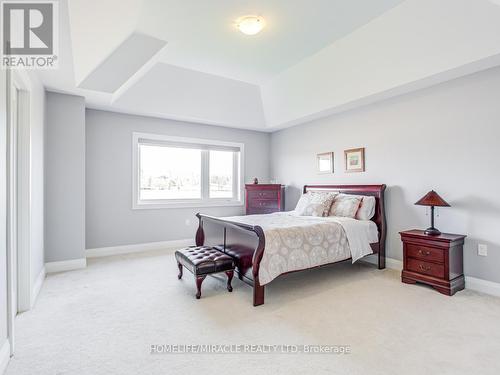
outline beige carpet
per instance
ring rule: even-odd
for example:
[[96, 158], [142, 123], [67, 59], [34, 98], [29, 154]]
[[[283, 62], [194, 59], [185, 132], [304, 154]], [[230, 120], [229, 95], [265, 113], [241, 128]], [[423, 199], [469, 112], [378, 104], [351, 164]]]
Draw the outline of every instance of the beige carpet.
[[[368, 265], [351, 265], [346, 263], [284, 277], [271, 284], [266, 291], [266, 304], [255, 309], [251, 303], [251, 289], [237, 280], [234, 284], [234, 293], [227, 293], [222, 280], [211, 278], [205, 279], [202, 300], [195, 300], [193, 278], [187, 271], [182, 281], [176, 280], [177, 269], [171, 251], [103, 258], [90, 261], [87, 269], [47, 276], [35, 309], [17, 318], [17, 351], [7, 370], [7, 375], [121, 374], [327, 374], [500, 374], [500, 299], [468, 291], [459, 292], [451, 299], [423, 286], [411, 286], [400, 283], [398, 272], [389, 270], [379, 271]], [[350, 345], [351, 354], [150, 354], [151, 344], [221, 344]]]

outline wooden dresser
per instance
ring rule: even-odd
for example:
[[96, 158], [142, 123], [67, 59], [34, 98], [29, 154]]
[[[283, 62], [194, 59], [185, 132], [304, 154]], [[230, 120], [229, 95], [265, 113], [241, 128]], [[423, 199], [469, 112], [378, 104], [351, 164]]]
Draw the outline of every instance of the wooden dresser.
[[285, 185], [276, 184], [245, 184], [246, 215], [255, 214], [265, 214], [284, 210]]
[[401, 277], [403, 282], [412, 284], [418, 282], [428, 284], [441, 293], [448, 295], [453, 295], [458, 291], [464, 289], [465, 283], [463, 272], [463, 246], [466, 235], [447, 234], [443, 233], [437, 236], [426, 235], [422, 230], [408, 230], [400, 233], [403, 244], [403, 269]]

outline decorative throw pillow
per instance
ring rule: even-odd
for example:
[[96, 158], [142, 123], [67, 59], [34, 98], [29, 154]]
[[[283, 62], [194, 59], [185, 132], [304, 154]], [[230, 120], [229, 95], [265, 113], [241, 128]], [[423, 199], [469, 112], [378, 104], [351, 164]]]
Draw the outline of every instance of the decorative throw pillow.
[[333, 203], [335, 198], [338, 194], [337, 192], [311, 192], [311, 193], [313, 197], [311, 200], [311, 204], [317, 204], [322, 205], [324, 209], [322, 215], [312, 215], [315, 216], [328, 216], [328, 214]]
[[329, 214], [330, 210], [335, 198], [339, 193], [340, 192], [334, 192], [328, 191], [330, 192], [311, 192], [314, 194], [323, 194], [327, 196], [327, 198], [324, 198], [327, 200], [325, 206], [325, 210], [322, 216], [327, 217]]
[[357, 196], [346, 194], [340, 194], [336, 196], [329, 213], [330, 216], [334, 216], [354, 218], [361, 202], [361, 199]]
[[336, 195], [335, 193], [327, 192], [308, 192], [309, 199], [307, 203], [303, 207], [301, 204], [301, 211], [297, 210], [298, 214], [304, 216], [317, 216], [319, 217], [326, 216], [328, 213]]
[[359, 198], [361, 198], [361, 202], [357, 212], [355, 218], [359, 220], [370, 220], [375, 214], [375, 206], [376, 202], [375, 197], [371, 196], [363, 196]]

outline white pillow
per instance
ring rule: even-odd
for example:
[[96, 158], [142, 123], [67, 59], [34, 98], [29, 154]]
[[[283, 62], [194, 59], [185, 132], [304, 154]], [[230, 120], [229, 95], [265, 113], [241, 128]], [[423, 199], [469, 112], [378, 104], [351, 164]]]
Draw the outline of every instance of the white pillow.
[[372, 219], [375, 214], [375, 208], [376, 202], [375, 197], [371, 196], [362, 196], [362, 199], [360, 205], [356, 214], [355, 218], [359, 220], [368, 220]]
[[307, 193], [303, 193], [305, 194], [302, 194], [294, 210], [297, 214], [302, 215], [305, 210], [309, 204], [311, 198], [311, 194]]
[[336, 195], [335, 193], [327, 192], [309, 192], [302, 195], [298, 202], [295, 210], [299, 215], [304, 216], [327, 216], [333, 201]]
[[361, 202], [361, 198], [358, 196], [346, 194], [341, 193], [336, 196], [330, 210], [329, 215], [334, 216], [354, 218], [357, 212]]

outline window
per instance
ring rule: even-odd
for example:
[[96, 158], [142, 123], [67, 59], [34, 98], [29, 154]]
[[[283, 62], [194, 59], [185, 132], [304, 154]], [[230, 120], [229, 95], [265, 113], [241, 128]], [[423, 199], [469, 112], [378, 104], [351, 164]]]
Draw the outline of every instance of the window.
[[233, 176], [234, 172], [233, 168], [235, 162], [234, 158], [235, 156], [233, 151], [227, 151], [209, 150], [209, 167], [210, 175], [209, 173], [210, 189], [209, 194], [210, 198], [232, 198], [233, 194]]
[[140, 200], [201, 199], [201, 150], [145, 144], [139, 144], [140, 164]]
[[241, 205], [242, 169], [242, 162], [243, 144], [197, 139], [172, 137], [150, 134], [134, 133], [133, 137], [134, 157], [134, 197], [133, 208], [191, 207], [233, 205]]

